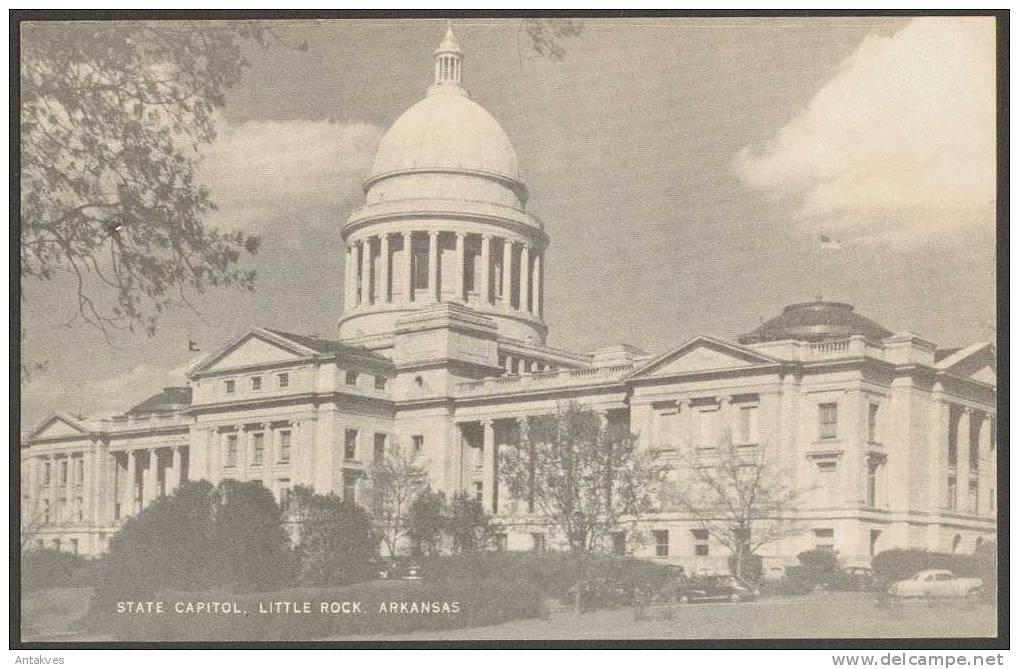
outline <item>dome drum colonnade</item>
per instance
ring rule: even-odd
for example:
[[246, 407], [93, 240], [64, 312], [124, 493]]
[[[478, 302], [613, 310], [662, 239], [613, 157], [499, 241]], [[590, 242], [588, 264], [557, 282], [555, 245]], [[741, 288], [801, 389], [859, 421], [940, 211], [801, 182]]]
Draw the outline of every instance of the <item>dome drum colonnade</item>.
[[341, 231], [345, 244], [345, 281], [344, 312], [339, 324], [342, 338], [354, 338], [392, 329], [400, 314], [437, 302], [460, 302], [496, 320], [503, 336], [543, 344], [547, 330], [543, 320], [547, 238], [540, 220], [525, 211], [527, 188], [521, 179], [515, 150], [499, 124], [461, 85], [463, 54], [450, 28], [435, 55], [435, 80], [426, 97], [402, 114], [382, 138], [371, 173], [365, 184], [365, 202], [346, 222]]

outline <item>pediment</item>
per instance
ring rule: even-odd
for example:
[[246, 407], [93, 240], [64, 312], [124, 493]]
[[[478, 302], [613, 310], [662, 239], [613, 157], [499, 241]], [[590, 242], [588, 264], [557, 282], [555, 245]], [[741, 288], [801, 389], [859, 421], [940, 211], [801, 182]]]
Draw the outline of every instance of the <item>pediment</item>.
[[753, 367], [778, 362], [772, 358], [735, 344], [701, 336], [693, 339], [676, 349], [656, 358], [634, 372], [631, 377], [669, 376], [711, 371], [719, 371]]
[[86, 436], [90, 431], [72, 418], [60, 413], [56, 413], [44, 420], [28, 437], [33, 440]]
[[945, 372], [954, 376], [967, 378], [992, 385], [997, 383], [996, 360], [994, 348], [990, 343], [984, 343], [971, 346], [961, 350], [949, 357], [941, 361], [941, 366]]
[[224, 349], [216, 353], [192, 370], [192, 374], [199, 373], [209, 373], [302, 360], [313, 355], [313, 351], [308, 350], [280, 337], [275, 337], [270, 334], [257, 331], [248, 333]]

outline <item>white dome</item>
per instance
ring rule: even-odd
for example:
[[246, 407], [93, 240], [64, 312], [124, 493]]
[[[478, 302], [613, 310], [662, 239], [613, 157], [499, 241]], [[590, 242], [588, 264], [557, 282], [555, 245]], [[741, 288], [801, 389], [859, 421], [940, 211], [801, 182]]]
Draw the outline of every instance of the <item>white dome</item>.
[[482, 107], [457, 90], [435, 92], [408, 109], [390, 128], [381, 141], [376, 156], [370, 180], [380, 176], [409, 171], [446, 170], [459, 170], [492, 174], [520, 182], [520, 177], [516, 153], [500, 124]]

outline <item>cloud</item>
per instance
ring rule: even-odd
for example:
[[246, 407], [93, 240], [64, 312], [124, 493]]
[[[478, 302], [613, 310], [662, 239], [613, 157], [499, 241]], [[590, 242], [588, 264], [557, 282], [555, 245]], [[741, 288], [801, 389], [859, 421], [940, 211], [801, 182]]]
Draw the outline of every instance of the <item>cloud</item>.
[[210, 222], [215, 226], [259, 233], [278, 223], [319, 226], [335, 226], [344, 216], [343, 205], [359, 194], [359, 187], [381, 137], [382, 129], [369, 123], [301, 120], [281, 121], [246, 121], [238, 126], [223, 126], [215, 142], [206, 150], [200, 175], [218, 209]]
[[34, 410], [32, 423], [54, 407], [90, 418], [102, 418], [123, 413], [136, 404], [161, 391], [164, 387], [185, 385], [187, 365], [169, 368], [143, 363], [123, 373], [100, 380], [90, 380], [80, 384], [67, 385], [56, 378], [41, 378], [23, 386], [23, 403]]
[[737, 172], [747, 184], [787, 200], [795, 207], [797, 223], [805, 229], [833, 231], [902, 242], [955, 231], [978, 224], [993, 233], [995, 186], [995, 51], [993, 18], [916, 18], [893, 36], [869, 35], [809, 103], [806, 111], [787, 125], [763, 148], [745, 147], [736, 158]]

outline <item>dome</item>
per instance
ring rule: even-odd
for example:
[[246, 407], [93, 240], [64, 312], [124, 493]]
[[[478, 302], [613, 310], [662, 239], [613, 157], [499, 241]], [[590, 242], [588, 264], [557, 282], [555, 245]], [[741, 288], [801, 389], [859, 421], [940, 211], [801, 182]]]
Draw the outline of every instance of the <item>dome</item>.
[[516, 153], [500, 124], [482, 107], [459, 90], [452, 88], [448, 90], [438, 90], [410, 108], [393, 124], [380, 142], [369, 183], [382, 177], [403, 172], [442, 171], [450, 170], [490, 175], [518, 182], [520, 178]]
[[894, 334], [874, 321], [855, 313], [852, 306], [848, 304], [835, 302], [815, 301], [790, 305], [785, 308], [782, 314], [766, 322], [751, 332], [740, 337], [739, 342], [743, 344], [752, 344], [772, 341], [789, 340], [817, 342], [846, 338], [852, 335], [861, 335], [872, 340], [879, 341]]

